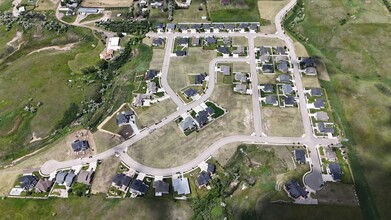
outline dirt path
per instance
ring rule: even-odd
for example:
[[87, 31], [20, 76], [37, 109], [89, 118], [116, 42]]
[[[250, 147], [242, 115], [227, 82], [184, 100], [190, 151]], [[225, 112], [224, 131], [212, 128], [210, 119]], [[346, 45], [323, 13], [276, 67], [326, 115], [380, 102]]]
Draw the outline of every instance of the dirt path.
[[15, 121], [13, 126], [9, 131], [3, 132], [0, 131], [0, 137], [5, 137], [15, 132], [19, 127], [23, 119], [22, 117], [18, 117]]
[[14, 17], [15, 17], [19, 16], [19, 10], [15, 7], [21, 3], [21, 0], [15, 0], [11, 3], [14, 5], [12, 13]]
[[22, 32], [18, 31], [17, 31], [15, 36], [14, 37], [11, 41], [7, 42], [7, 45], [13, 47], [17, 47], [13, 44], [16, 42], [19, 44], [17, 45], [20, 45], [19, 41], [21, 41], [22, 37]]
[[78, 44], [76, 43], [72, 43], [62, 46], [52, 46], [41, 48], [37, 50], [31, 52], [27, 55], [31, 55], [31, 54], [47, 50], [51, 50], [66, 51], [72, 49], [75, 44]]

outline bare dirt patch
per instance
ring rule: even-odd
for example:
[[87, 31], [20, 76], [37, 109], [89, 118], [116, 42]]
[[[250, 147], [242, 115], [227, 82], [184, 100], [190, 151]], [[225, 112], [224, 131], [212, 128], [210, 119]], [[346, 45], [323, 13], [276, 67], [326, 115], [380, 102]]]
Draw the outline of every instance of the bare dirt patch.
[[107, 193], [112, 181], [112, 178], [115, 174], [120, 162], [120, 159], [114, 156], [110, 156], [112, 157], [107, 158], [104, 160], [102, 160], [102, 162], [99, 166], [95, 175], [91, 190], [92, 194], [101, 193]]
[[264, 74], [260, 73], [262, 74], [258, 74], [258, 82], [263, 84], [272, 83], [270, 84], [275, 84], [276, 82], [276, 75], [274, 74]]
[[270, 136], [299, 137], [303, 135], [304, 131], [301, 117], [300, 112], [298, 108], [289, 108], [269, 107], [265, 107], [261, 109], [262, 120], [264, 133]]
[[302, 80], [303, 87], [317, 87], [319, 88], [320, 86], [319, 81], [317, 76], [304, 76], [300, 79]]
[[93, 137], [95, 141], [96, 148], [96, 152], [99, 153], [109, 149], [117, 145], [121, 142], [122, 142], [121, 138], [114, 136], [111, 134], [99, 131], [95, 131], [97, 132], [93, 133]]
[[275, 33], [276, 31], [275, 26], [274, 19], [278, 12], [286, 5], [288, 1], [287, 0], [277, 1], [272, 1], [268, 0], [264, 1], [265, 0], [262, 0], [258, 1], [258, 7], [260, 15], [261, 18], [264, 19], [268, 20], [272, 23], [264, 27], [260, 27], [262, 28], [262, 32], [264, 32], [265, 27], [266, 27], [267, 32], [265, 33]]
[[177, 107], [174, 102], [170, 99], [166, 99], [166, 100], [150, 105], [152, 106], [140, 107], [134, 108], [135, 111], [139, 122], [140, 122], [139, 128], [145, 127], [151, 125], [160, 121], [168, 115], [176, 111]]
[[258, 37], [254, 39], [254, 42], [255, 46], [259, 47], [260, 46], [286, 46], [284, 41], [280, 40], [281, 39], [271, 38], [266, 38]]
[[51, 50], [66, 51], [70, 50], [74, 47], [76, 43], [72, 43], [62, 46], [51, 46], [38, 49], [33, 51], [28, 54], [29, 55], [43, 51], [47, 50]]
[[133, 0], [86, 0], [82, 2], [81, 5], [85, 7], [128, 7], [132, 5], [133, 4]]
[[156, 70], [161, 70], [164, 60], [165, 50], [163, 49], [153, 49], [153, 53], [151, 62], [150, 63], [150, 67], [148, 68]]

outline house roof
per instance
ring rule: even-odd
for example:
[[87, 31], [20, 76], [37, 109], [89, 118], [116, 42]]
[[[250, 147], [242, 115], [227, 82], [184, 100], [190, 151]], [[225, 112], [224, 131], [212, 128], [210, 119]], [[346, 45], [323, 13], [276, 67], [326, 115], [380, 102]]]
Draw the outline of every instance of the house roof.
[[69, 172], [66, 177], [64, 182], [66, 186], [69, 186], [67, 187], [71, 186], [74, 181], [74, 180], [76, 176], [73, 172]]
[[138, 179], [135, 179], [131, 184], [130, 189], [134, 190], [135, 191], [142, 193], [140, 194], [145, 194], [147, 192], [148, 186], [149, 185], [147, 185], [142, 181]]
[[308, 74], [317, 74], [317, 71], [315, 67], [308, 67], [305, 69], [305, 73]]
[[210, 29], [210, 24], [206, 23], [202, 24], [203, 29]]
[[260, 57], [261, 62], [264, 62], [265, 63], [270, 61], [270, 55], [268, 54], [262, 54]]
[[319, 132], [324, 133], [329, 133], [333, 134], [334, 132], [334, 128], [332, 127], [326, 127], [325, 123], [323, 122], [319, 122], [318, 124], [317, 122], [317, 127]]
[[93, 177], [94, 175], [94, 171], [90, 170], [92, 171], [81, 170], [77, 177], [77, 182], [82, 183], [88, 185], [90, 185]]
[[248, 28], [249, 26], [249, 24], [247, 23], [240, 23], [239, 26], [239, 28], [244, 29], [244, 28]]
[[294, 105], [295, 103], [295, 101], [294, 97], [290, 96], [285, 96], [283, 97], [285, 105]]
[[205, 75], [203, 74], [197, 74], [199, 75], [195, 75], [194, 84], [202, 84], [205, 79]]
[[186, 89], [183, 93], [188, 97], [188, 98], [193, 96], [197, 94], [198, 93], [195, 89], [191, 88]]
[[274, 88], [273, 84], [264, 84], [262, 88], [262, 91], [266, 93], [270, 93], [274, 92]]
[[156, 23], [155, 26], [156, 29], [160, 29], [163, 28], [163, 24], [161, 23]]
[[337, 156], [336, 157], [336, 152], [334, 151], [333, 150], [331, 147], [328, 146], [323, 148], [324, 150], [325, 155], [328, 160], [336, 160]]
[[210, 163], [208, 163], [207, 173], [208, 172], [210, 174], [214, 174], [215, 172], [216, 166], [214, 164]]
[[116, 122], [117, 126], [119, 126], [123, 124], [129, 123], [129, 118], [127, 117], [123, 114], [117, 114], [116, 117]]
[[270, 95], [268, 96], [266, 96], [265, 101], [266, 104], [270, 104], [273, 105], [277, 104], [277, 100], [276, 96]]
[[285, 61], [281, 61], [281, 62], [277, 64], [277, 69], [282, 72], [285, 73], [289, 72], [288, 71], [288, 63]]
[[225, 24], [224, 27], [225, 29], [230, 30], [234, 30], [235, 28], [236, 27], [232, 24]]
[[165, 182], [161, 180], [157, 180], [159, 181], [154, 181], [153, 186], [154, 189], [155, 187], [155, 192], [158, 193], [165, 193], [165, 194], [169, 193], [169, 183]]
[[307, 196], [308, 192], [307, 192], [301, 187], [297, 181], [293, 179], [289, 181], [285, 184], [286, 191], [287, 190], [291, 197], [295, 198], [302, 197], [307, 198]]
[[310, 57], [305, 57], [307, 58], [303, 58], [301, 62], [299, 63], [306, 68], [309, 67], [315, 67], [315, 63], [313, 59]]
[[262, 45], [259, 49], [261, 55], [265, 54], [269, 54], [270, 51], [269, 48], [267, 48], [263, 46]]
[[245, 93], [247, 89], [246, 85], [239, 83], [240, 84], [236, 84], [235, 88], [237, 92]]
[[183, 195], [190, 194], [190, 189], [189, 185], [188, 180], [187, 178], [173, 178], [172, 180], [174, 191], [176, 191], [179, 195]]
[[144, 102], [146, 99], [150, 99], [151, 97], [151, 95], [149, 94], [137, 94], [134, 99], [134, 105], [137, 106], [142, 106]]
[[35, 190], [38, 192], [46, 192], [50, 189], [53, 184], [53, 181], [49, 180], [40, 179], [37, 183], [35, 187]]
[[194, 45], [199, 45], [200, 43], [200, 42], [199, 38], [195, 37], [193, 37], [191, 41], [191, 44]]
[[323, 98], [316, 98], [314, 104], [315, 107], [318, 108], [324, 108], [325, 105], [324, 102]]
[[226, 54], [230, 54], [230, 53], [227, 47], [218, 47], [217, 49], [219, 53]]
[[205, 110], [207, 111], [209, 115], [213, 115], [215, 112], [213, 108], [209, 107], [208, 106]]
[[330, 163], [329, 162], [328, 167], [332, 176], [334, 180], [339, 181], [341, 180], [342, 172], [340, 167], [338, 163]]
[[213, 37], [206, 37], [205, 40], [206, 43], [209, 44], [216, 44], [217, 42], [217, 40]]
[[186, 56], [187, 52], [186, 51], [178, 50], [176, 52], [176, 56], [180, 56], [178, 57], [182, 56]]
[[96, 8], [91, 8], [79, 7], [78, 9], [78, 13], [98, 13], [98, 9]]
[[266, 73], [269, 73], [273, 72], [273, 66], [270, 64], [266, 64], [262, 65], [262, 71]]
[[282, 47], [277, 47], [276, 50], [278, 54], [282, 55], [286, 55], [287, 54], [285, 49]]
[[164, 40], [161, 38], [157, 38], [153, 39], [152, 45], [153, 44], [154, 45], [158, 45], [158, 46], [163, 44]]
[[200, 126], [201, 126], [205, 125], [208, 121], [208, 114], [206, 114], [206, 115], [199, 112], [195, 118], [195, 119]]
[[187, 45], [188, 43], [188, 38], [177, 38], [177, 44], [180, 45]]
[[59, 171], [61, 172], [58, 172], [56, 176], [55, 181], [57, 184], [63, 184], [67, 175], [68, 175], [68, 172], [63, 171]]
[[320, 112], [316, 112], [316, 120], [321, 121], [327, 121], [329, 120], [329, 116], [328, 116], [327, 112], [321, 111]]
[[220, 71], [223, 72], [223, 75], [228, 76], [230, 75], [230, 66], [221, 65], [220, 67]]
[[299, 150], [294, 150], [294, 156], [296, 161], [304, 164], [306, 161], [305, 155], [305, 151], [301, 149]]
[[172, 23], [168, 23], [167, 25], [167, 29], [172, 30], [174, 30], [176, 26], [176, 25]]
[[89, 148], [89, 144], [87, 140], [75, 140], [71, 145], [72, 148], [74, 152], [78, 152], [87, 150]]
[[128, 176], [122, 173], [119, 173], [118, 175], [117, 173], [113, 179], [112, 183], [117, 186], [119, 187], [126, 186], [126, 187], [129, 186], [129, 185], [131, 181], [131, 177]]
[[311, 88], [310, 92], [311, 96], [321, 96], [322, 94], [321, 88]]
[[33, 175], [24, 175], [19, 178], [20, 187], [26, 189], [30, 189], [36, 185], [38, 181], [38, 179]]
[[182, 30], [186, 30], [189, 29], [189, 26], [184, 24], [180, 24], [179, 26], [178, 24], [178, 28]]
[[196, 181], [197, 181], [198, 186], [200, 186], [207, 185], [209, 182], [211, 178], [210, 177], [208, 173], [204, 171], [202, 171], [198, 176]]
[[193, 24], [191, 27], [191, 29], [200, 29], [201, 28], [201, 24]]
[[281, 86], [281, 88], [284, 94], [291, 94], [293, 91], [292, 85], [290, 84], [285, 84]]
[[276, 62], [279, 63], [283, 61], [287, 61], [288, 57], [287, 59], [287, 56], [283, 56], [279, 55], [280, 56], [276, 56], [275, 59]]
[[290, 82], [291, 78], [289, 75], [285, 74], [280, 74], [277, 79], [279, 82], [287, 83]]
[[158, 72], [159, 71], [155, 70], [149, 69], [151, 70], [147, 70], [145, 77], [145, 80], [150, 80], [154, 78], [158, 73]]
[[194, 123], [192, 118], [191, 117], [187, 117], [184, 119], [178, 124], [182, 131], [184, 131], [190, 129], [194, 127]]
[[247, 81], [247, 77], [246, 74], [240, 73], [241, 72], [236, 72], [234, 78], [236, 81], [246, 82]]
[[219, 29], [223, 29], [224, 27], [224, 25], [220, 23], [216, 23], [218, 24], [213, 24], [213, 28]]
[[148, 82], [147, 85], [147, 91], [150, 93], [156, 93], [157, 91], [157, 89], [156, 82]]
[[254, 23], [251, 23], [249, 27], [251, 30], [258, 30], [258, 24]]

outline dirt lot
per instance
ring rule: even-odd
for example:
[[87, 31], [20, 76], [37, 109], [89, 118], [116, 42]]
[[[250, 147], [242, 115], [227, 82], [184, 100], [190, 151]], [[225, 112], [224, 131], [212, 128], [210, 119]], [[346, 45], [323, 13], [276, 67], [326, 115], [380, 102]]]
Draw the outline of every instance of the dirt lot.
[[285, 42], [279, 39], [271, 38], [266, 38], [258, 37], [254, 39], [254, 43], [256, 47], [265, 46], [285, 46]]
[[271, 34], [276, 32], [275, 26], [274, 19], [277, 13], [287, 4], [288, 0], [279, 1], [263, 0], [259, 0], [258, 3], [258, 7], [260, 15], [261, 18], [264, 19], [268, 20], [272, 23], [271, 24], [264, 27], [264, 26], [261, 27], [263, 33], [269, 33]]
[[300, 79], [302, 79], [303, 87], [320, 87], [319, 81], [317, 76], [304, 76]]
[[340, 183], [327, 183], [324, 189], [316, 193], [318, 194], [314, 197], [318, 199], [320, 203], [327, 204], [332, 204], [347, 205], [356, 206], [358, 205], [358, 201], [356, 196], [355, 195], [355, 191], [353, 185], [344, 184]]
[[249, 73], [250, 72], [250, 68], [249, 63], [243, 62], [233, 62], [233, 71], [236, 72], [245, 72]]
[[178, 91], [188, 85], [188, 74], [201, 73], [209, 72], [208, 71], [210, 61], [216, 57], [217, 55], [215, 51], [204, 50], [200, 47], [190, 47], [188, 52], [188, 56], [184, 57], [172, 57], [171, 59], [169, 71], [168, 76], [168, 82], [170, 86], [174, 91]]
[[296, 41], [293, 42], [296, 54], [299, 57], [308, 57], [309, 55], [305, 47], [300, 42]]
[[232, 37], [232, 45], [235, 45], [248, 46], [248, 39], [245, 37]]
[[164, 57], [165, 50], [163, 49], [153, 49], [153, 54], [151, 62], [149, 67], [150, 69], [161, 70], [162, 68]]
[[174, 102], [170, 99], [165, 99], [167, 100], [162, 101], [159, 103], [152, 104], [151, 106], [147, 107], [142, 107], [134, 108], [135, 111], [138, 119], [140, 123], [139, 127], [140, 129], [143, 127], [148, 126], [160, 121], [165, 117], [170, 114], [176, 111], [177, 107]]
[[233, 94], [231, 85], [217, 85], [210, 99], [229, 111], [229, 113], [206, 126], [199, 132], [195, 132], [186, 136], [181, 132], [175, 122], [172, 122], [165, 127], [156, 131], [152, 134], [132, 146], [128, 151], [132, 158], [145, 165], [163, 168], [177, 166], [189, 161], [193, 159], [205, 149], [217, 140], [223, 137], [238, 134], [251, 134], [253, 130], [252, 117], [252, 105], [251, 96]]
[[102, 161], [102, 162], [99, 166], [95, 175], [91, 191], [93, 194], [100, 193], [107, 193], [112, 181], [112, 179], [115, 174], [120, 162], [120, 159], [114, 156], [112, 156], [108, 158]]
[[237, 147], [241, 144], [239, 143], [234, 143], [226, 145], [225, 146], [221, 148], [213, 154], [213, 158], [219, 162], [221, 164], [219, 165], [225, 166], [227, 163], [236, 152], [237, 151]]
[[261, 108], [262, 121], [264, 133], [270, 136], [279, 136], [294, 137], [298, 137], [302, 136], [304, 132], [303, 127], [301, 116], [298, 108], [289, 108], [269, 107]]
[[133, 4], [133, 0], [84, 0], [81, 4], [82, 6], [87, 7], [128, 7]]
[[258, 74], [258, 82], [263, 84], [270, 83], [275, 84], [276, 82], [276, 76], [275, 74], [271, 75], [264, 74], [260, 73], [262, 74]]
[[99, 131], [95, 131], [97, 132], [93, 133], [93, 137], [95, 141], [96, 148], [96, 152], [99, 153], [109, 149], [117, 145], [122, 141], [120, 137], [114, 136], [111, 134]]

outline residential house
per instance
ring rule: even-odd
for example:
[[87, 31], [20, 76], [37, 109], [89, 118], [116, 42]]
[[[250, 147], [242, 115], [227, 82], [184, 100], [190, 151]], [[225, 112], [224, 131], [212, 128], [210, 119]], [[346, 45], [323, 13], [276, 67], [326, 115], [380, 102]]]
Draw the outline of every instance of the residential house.
[[179, 50], [178, 49], [175, 53], [177, 57], [180, 57], [188, 55], [187, 54], [187, 52], [185, 51]]
[[64, 184], [66, 187], [70, 187], [73, 183], [75, 179], [76, 175], [72, 172], [70, 170], [66, 176], [65, 181], [64, 179]]
[[322, 98], [316, 98], [314, 103], [314, 107], [317, 109], [321, 109], [325, 107], [325, 104]]
[[75, 153], [76, 151], [76, 153], [84, 151], [90, 148], [89, 144], [87, 140], [75, 140], [71, 145], [72, 148]]
[[215, 172], [216, 170], [216, 166], [214, 164], [210, 163], [208, 163], [208, 165], [207, 170], [208, 174], [212, 176]]
[[184, 24], [180, 24], [179, 26], [178, 24], [178, 29], [182, 32], [187, 32], [189, 30], [189, 26]]
[[279, 55], [275, 57], [275, 62], [279, 63], [284, 62], [285, 62], [289, 59], [288, 58], [287, 56], [283, 56]]
[[281, 89], [284, 95], [288, 95], [292, 94], [293, 90], [293, 88], [291, 84], [285, 84], [281, 86]]
[[173, 177], [172, 182], [174, 191], [177, 192], [178, 195], [185, 195], [190, 194], [190, 189], [188, 181], [188, 178], [177, 178]]
[[32, 190], [36, 185], [38, 181], [38, 179], [33, 175], [24, 175], [20, 177], [19, 176], [19, 181], [20, 187], [26, 190]]
[[277, 97], [273, 95], [269, 95], [265, 97], [265, 104], [269, 105], [278, 106], [278, 104]]
[[148, 189], [148, 185], [146, 185], [143, 181], [139, 179], [135, 179], [131, 184], [129, 188], [129, 190], [132, 194], [132, 195], [136, 196], [140, 196], [145, 195]]
[[147, 82], [147, 92], [148, 94], [152, 94], [156, 93], [158, 89], [156, 83], [157, 82], [154, 82], [150, 81], [152, 82]]
[[101, 12], [103, 10], [101, 9], [95, 8], [79, 7], [78, 10], [78, 14], [86, 15], [91, 14], [96, 14]]
[[153, 187], [155, 190], [155, 196], [162, 196], [164, 194], [168, 194], [169, 192], [169, 183], [165, 182], [162, 180], [157, 180], [159, 181], [154, 181], [153, 183]]
[[265, 84], [261, 86], [261, 90], [265, 93], [272, 93], [274, 92], [274, 88], [273, 84]]
[[304, 188], [300, 186], [297, 180], [291, 179], [293, 180], [289, 180], [284, 186], [285, 191], [286, 190], [289, 196], [295, 199], [300, 198], [304, 199], [307, 198], [308, 193]]
[[327, 172], [331, 174], [334, 181], [341, 181], [342, 173], [342, 171], [338, 163], [329, 163], [327, 167]]
[[207, 111], [203, 110], [204, 111], [199, 111], [196, 116], [195, 119], [195, 120], [200, 128], [204, 126], [209, 122], [209, 118], [208, 117], [209, 115]]
[[224, 76], [230, 76], [230, 66], [221, 65], [220, 67], [220, 71], [222, 72]]
[[317, 71], [315, 67], [307, 67], [304, 72], [306, 75], [311, 75], [312, 76], [317, 75]]
[[291, 81], [291, 77], [289, 75], [285, 74], [281, 74], [277, 77], [277, 81], [283, 83], [290, 83]]
[[199, 93], [194, 89], [193, 88], [189, 88], [187, 89], [183, 92], [186, 97], [189, 98], [196, 95], [197, 94]]
[[300, 164], [305, 164], [306, 162], [306, 160], [305, 151], [302, 149], [298, 150], [294, 150], [294, 158], [296, 162]]
[[199, 75], [195, 75], [194, 82], [194, 84], [201, 85], [202, 85], [205, 79], [205, 75], [203, 74], [197, 74]]
[[235, 26], [232, 24], [225, 24], [224, 26], [225, 30], [226, 30], [231, 33], [232, 32], [236, 31], [235, 30]]
[[204, 187], [202, 186], [206, 186], [210, 183], [209, 182], [211, 179], [210, 175], [206, 172], [205, 171], [201, 171], [196, 180], [196, 183], [199, 188]]
[[213, 108], [209, 107], [207, 107], [206, 109], [205, 107], [205, 112], [206, 110], [208, 114], [212, 116], [215, 112]]
[[212, 37], [206, 37], [204, 40], [204, 45], [207, 46], [214, 44], [218, 43], [217, 42], [216, 38]]
[[251, 33], [255, 33], [258, 32], [259, 28], [257, 23], [251, 23], [249, 27]]
[[52, 186], [53, 185], [53, 181], [49, 180], [40, 179], [37, 183], [35, 187], [35, 192], [39, 193], [48, 192]]
[[244, 32], [248, 31], [249, 25], [248, 23], [240, 23], [238, 29], [239, 27], [240, 32]]
[[303, 58], [300, 63], [300, 66], [305, 69], [306, 68], [311, 67], [313, 67], [317, 66], [315, 64], [314, 58], [313, 60], [311, 57], [305, 57], [307, 58]]
[[210, 33], [210, 24], [206, 23], [204, 23], [203, 25], [202, 23], [202, 29], [205, 31], [203, 32]]
[[239, 83], [240, 84], [236, 84], [233, 90], [235, 92], [241, 93], [243, 94], [247, 92], [247, 86], [243, 84]]
[[62, 185], [64, 183], [65, 179], [68, 174], [69, 173], [65, 171], [61, 171], [57, 173], [55, 178], [55, 182], [60, 185]]
[[195, 33], [201, 29], [201, 24], [193, 24], [190, 29], [191, 31], [191, 33]]
[[229, 49], [226, 47], [218, 47], [217, 50], [219, 53], [223, 54], [224, 58], [226, 56], [228, 56], [230, 55]]
[[270, 51], [269, 48], [267, 48], [263, 46], [262, 45], [259, 49], [260, 54], [263, 55], [265, 54], [270, 55]]
[[130, 110], [129, 111], [121, 112], [123, 113], [118, 113], [116, 116], [116, 122], [117, 126], [121, 126], [130, 122], [130, 121], [133, 117], [134, 115], [134, 111]]
[[175, 31], [176, 25], [172, 23], [168, 23], [166, 26], [168, 32], [170, 33]]
[[178, 124], [180, 128], [183, 132], [188, 131], [194, 128], [194, 122], [192, 118], [191, 117], [187, 117], [180, 122]]
[[224, 29], [224, 25], [220, 23], [216, 23], [218, 24], [213, 24], [213, 31], [216, 33], [220, 32], [219, 31]]
[[120, 174], [116, 174], [114, 178], [113, 177], [112, 186], [113, 186], [119, 190], [126, 192], [127, 191], [132, 179], [128, 176], [122, 173], [118, 173]]
[[192, 37], [191, 41], [191, 45], [194, 46], [199, 46], [200, 44], [200, 39], [197, 37]]
[[95, 172], [91, 170], [89, 171], [85, 170], [81, 170], [77, 177], [77, 182], [80, 183], [87, 185], [90, 185], [94, 176]]
[[223, 40], [223, 44], [228, 47], [230, 47], [232, 42], [232, 38], [230, 37], [223, 37], [222, 40]]
[[322, 93], [321, 88], [311, 88], [310, 92], [311, 96], [317, 97], [322, 96]]
[[107, 50], [119, 51], [117, 50], [121, 49], [120, 44], [119, 46], [120, 42], [120, 38], [118, 37], [112, 37], [110, 38], [109, 38], [107, 46]]
[[180, 46], [184, 47], [188, 46], [188, 42], [189, 42], [188, 38], [183, 38], [179, 37], [181, 38], [177, 38], [177, 45]]
[[262, 65], [262, 72], [265, 73], [273, 73], [274, 72], [273, 65], [269, 64], [266, 64]]
[[162, 46], [164, 43], [164, 39], [162, 38], [155, 38], [154, 40], [153, 38], [152, 45], [153, 46], [157, 46], [155, 47]]
[[283, 96], [283, 98], [284, 106], [288, 107], [292, 107], [294, 106], [296, 102], [294, 97], [290, 96]]
[[246, 83], [248, 81], [248, 77], [247, 74], [246, 74], [239, 72], [234, 72], [234, 79], [237, 81], [241, 81], [239, 82]]
[[240, 56], [244, 56], [246, 54], [245, 47], [243, 46], [236, 46], [238, 47], [234, 50], [233, 51], [232, 53], [235, 55]]
[[317, 122], [317, 131], [318, 129], [319, 133], [326, 134], [333, 134], [334, 132], [334, 128], [332, 127], [325, 126], [327, 125], [323, 122], [319, 122], [318, 124]]
[[281, 62], [277, 64], [277, 70], [278, 70], [283, 73], [287, 73], [289, 70], [288, 62], [284, 61], [281, 61]]
[[321, 111], [317, 112], [316, 111], [315, 118], [318, 122], [319, 121], [327, 121], [329, 120], [329, 116], [328, 116], [327, 112]]
[[148, 70], [147, 71], [145, 75], [145, 79], [146, 81], [151, 80], [158, 75], [159, 71], [157, 70], [150, 70], [152, 69]]
[[279, 55], [287, 55], [286, 49], [283, 47], [277, 47], [276, 49], [276, 53]]
[[132, 103], [135, 107], [144, 106], [144, 105], [147, 100], [151, 100], [152, 96], [151, 94], [137, 94], [134, 99], [133, 103]]
[[[159, 33], [163, 32], [164, 31], [164, 27], [162, 23], [156, 23], [155, 26], [155, 30]], [[151, 4], [152, 6], [152, 3]]]
[[333, 161], [333, 162], [337, 160], [336, 152], [329, 146], [325, 147], [323, 147], [324, 154], [325, 156], [328, 161]]
[[261, 54], [259, 58], [262, 63], [269, 63], [270, 61], [270, 55], [268, 54]]

